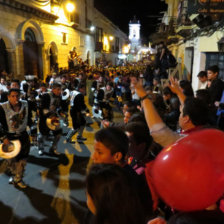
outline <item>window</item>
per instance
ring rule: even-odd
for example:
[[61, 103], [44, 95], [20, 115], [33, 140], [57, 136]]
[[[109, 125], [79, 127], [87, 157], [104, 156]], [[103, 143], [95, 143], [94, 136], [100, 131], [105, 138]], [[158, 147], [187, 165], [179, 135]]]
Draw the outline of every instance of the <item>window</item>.
[[62, 32], [62, 44], [67, 44], [68, 42], [67, 37], [67, 33]]
[[86, 28], [90, 28], [92, 24], [92, 21], [88, 19], [86, 21]]
[[211, 66], [216, 65], [218, 66], [220, 70], [219, 75], [220, 78], [224, 80], [224, 53], [221, 53], [214, 52], [210, 53], [206, 53], [206, 71], [207, 69], [207, 68]]
[[103, 29], [98, 27], [96, 27], [96, 42], [102, 42], [103, 40]]
[[119, 37], [116, 37], [115, 40], [115, 51], [118, 52], [119, 52], [119, 51], [120, 45], [119, 47], [120, 43]]
[[[70, 14], [70, 22], [72, 22], [78, 24], [80, 23], [79, 15], [76, 11], [75, 13]], [[69, 18], [69, 17], [68, 16], [68, 18]]]
[[25, 33], [25, 40], [28, 41], [32, 42], [36, 42], [36, 38], [34, 33], [32, 29], [28, 28]]
[[86, 45], [85, 44], [85, 41], [83, 36], [80, 35], [79, 41], [79, 45], [82, 46]]

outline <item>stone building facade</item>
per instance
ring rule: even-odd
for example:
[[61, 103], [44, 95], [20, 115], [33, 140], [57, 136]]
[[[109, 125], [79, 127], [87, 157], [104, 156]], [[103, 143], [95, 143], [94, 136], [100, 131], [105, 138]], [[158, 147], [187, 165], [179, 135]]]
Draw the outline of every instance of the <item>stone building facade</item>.
[[[189, 79], [192, 83], [193, 88], [195, 92], [199, 88], [201, 84], [197, 76], [200, 71], [205, 70], [212, 65], [218, 65], [220, 69], [220, 78], [224, 79], [224, 32], [223, 34], [224, 21], [222, 17], [224, 9], [224, 3], [221, 1], [213, 5], [218, 8], [219, 13], [200, 13], [195, 11], [197, 5], [203, 6], [200, 1], [182, 0], [165, 0], [168, 6], [167, 11], [164, 15], [163, 20], [168, 22], [164, 23], [172, 32], [168, 33], [165, 40], [167, 43], [169, 48], [177, 59], [180, 65], [181, 77], [185, 79]], [[223, 46], [219, 49], [219, 45]]]
[[[116, 56], [121, 49], [127, 37], [123, 32], [104, 16], [94, 8], [94, 0], [76, 0], [72, 1], [62, 0], [0, 0], [0, 69], [12, 73], [15, 78], [23, 79], [25, 75], [31, 74], [43, 79], [50, 71], [51, 66], [57, 63], [59, 68], [68, 68], [68, 56], [70, 52], [75, 50], [83, 61], [88, 60], [90, 65], [94, 65], [97, 57], [105, 53], [114, 65]], [[96, 49], [99, 44], [96, 40], [97, 35], [96, 31], [90, 30], [90, 26], [95, 26], [102, 31], [102, 35], [101, 42], [102, 48]], [[113, 47], [113, 40], [109, 41], [104, 47], [103, 40], [109, 33], [118, 42], [116, 52]], [[69, 9], [67, 3], [74, 5], [74, 11]]]

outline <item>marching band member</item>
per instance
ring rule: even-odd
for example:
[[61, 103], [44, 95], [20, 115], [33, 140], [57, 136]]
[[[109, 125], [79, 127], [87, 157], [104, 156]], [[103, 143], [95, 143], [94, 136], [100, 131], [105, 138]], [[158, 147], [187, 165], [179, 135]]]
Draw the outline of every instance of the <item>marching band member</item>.
[[8, 101], [0, 105], [0, 123], [2, 127], [0, 131], [0, 135], [3, 140], [3, 145], [9, 146], [12, 140], [19, 140], [21, 144], [21, 150], [17, 156], [9, 160], [8, 161], [9, 168], [11, 172], [12, 176], [9, 180], [9, 182], [21, 188], [27, 188], [26, 184], [22, 180], [26, 164], [26, 161], [28, 157], [30, 149], [30, 143], [29, 136], [26, 130], [27, 126], [31, 126], [32, 122], [29, 111], [27, 101], [20, 100], [20, 92], [19, 88], [11, 88], [8, 92]]
[[43, 155], [44, 151], [44, 141], [51, 131], [52, 131], [54, 138], [52, 145], [49, 151], [51, 155], [52, 155], [56, 156], [60, 154], [57, 151], [57, 145], [59, 141], [62, 134], [62, 130], [59, 119], [61, 106], [61, 84], [57, 83], [53, 83], [51, 92], [43, 94], [40, 99], [39, 116], [40, 114], [39, 129], [40, 133], [38, 141], [39, 145], [39, 155]]
[[68, 112], [69, 102], [70, 92], [68, 88], [68, 84], [69, 84], [66, 79], [66, 76], [62, 76], [61, 78], [62, 92], [62, 100], [61, 104], [62, 110], [65, 115], [64, 122], [64, 126], [68, 126]]
[[71, 92], [70, 109], [70, 113], [72, 120], [73, 129], [71, 129], [68, 133], [66, 137], [66, 141], [72, 143], [74, 143], [74, 141], [71, 141], [73, 135], [74, 135], [78, 132], [77, 140], [82, 142], [83, 141], [88, 140], [82, 136], [85, 126], [86, 122], [85, 117], [83, 112], [90, 112], [85, 104], [84, 99], [85, 90], [85, 86], [82, 82], [78, 87], [78, 91], [76, 90], [75, 90]]

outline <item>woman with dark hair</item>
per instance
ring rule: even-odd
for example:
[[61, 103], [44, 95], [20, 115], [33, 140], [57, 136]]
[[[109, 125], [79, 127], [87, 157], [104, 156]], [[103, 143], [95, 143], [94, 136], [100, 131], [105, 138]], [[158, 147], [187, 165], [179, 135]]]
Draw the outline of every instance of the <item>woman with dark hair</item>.
[[144, 213], [144, 209], [141, 203], [133, 180], [126, 171], [122, 168], [116, 165], [108, 164], [97, 164], [92, 166], [87, 176], [86, 182], [87, 186], [87, 205], [90, 211], [94, 214], [93, 223], [96, 224], [143, 224], [147, 223], [147, 219]]

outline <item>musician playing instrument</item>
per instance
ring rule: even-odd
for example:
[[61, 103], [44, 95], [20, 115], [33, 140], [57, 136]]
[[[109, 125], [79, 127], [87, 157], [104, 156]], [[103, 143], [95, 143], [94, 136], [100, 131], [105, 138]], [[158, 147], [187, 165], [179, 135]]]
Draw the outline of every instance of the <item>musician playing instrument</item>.
[[12, 177], [10, 177], [9, 182], [20, 188], [26, 188], [26, 184], [22, 180], [26, 164], [26, 161], [28, 157], [30, 149], [30, 143], [29, 136], [26, 130], [27, 126], [31, 127], [32, 121], [30, 116], [29, 109], [27, 101], [20, 100], [20, 90], [17, 88], [11, 88], [8, 92], [8, 101], [4, 103], [0, 104], [0, 118], [1, 116], [0, 122], [1, 126], [0, 135], [2, 137], [4, 145], [9, 145], [11, 140], [19, 140], [21, 143], [21, 150], [17, 156], [13, 158], [8, 160], [8, 167], [11, 171]]
[[70, 92], [68, 88], [69, 84], [67, 81], [66, 76], [62, 76], [61, 78], [62, 92], [62, 98], [61, 107], [63, 112], [65, 116], [64, 121], [64, 126], [68, 126], [68, 111], [69, 103], [70, 99], [69, 101]]
[[[43, 94], [40, 99], [39, 116], [40, 114], [39, 129], [40, 133], [38, 141], [39, 145], [39, 152], [38, 150], [39, 155], [43, 155], [44, 151], [44, 142], [49, 135], [51, 130], [52, 131], [54, 138], [52, 145], [49, 150], [50, 155], [56, 156], [60, 154], [57, 151], [57, 145], [59, 141], [62, 134], [62, 129], [60, 125], [57, 125], [61, 122], [59, 117], [61, 110], [61, 84], [57, 83], [53, 83], [51, 92]], [[50, 129], [48, 125], [47, 124], [47, 119], [50, 118], [51, 120], [52, 125], [56, 124], [54, 130]]]
[[66, 137], [66, 141], [72, 143], [74, 143], [74, 141], [71, 141], [73, 135], [74, 135], [78, 132], [77, 140], [81, 142], [87, 140], [87, 139], [82, 136], [85, 126], [86, 122], [84, 113], [86, 112], [88, 113], [89, 111], [86, 105], [85, 106], [84, 98], [85, 90], [85, 86], [83, 83], [80, 83], [79, 87], [78, 85], [78, 92], [77, 90], [73, 90], [71, 93], [70, 106], [70, 113], [72, 120], [73, 129], [71, 129], [68, 133]]

